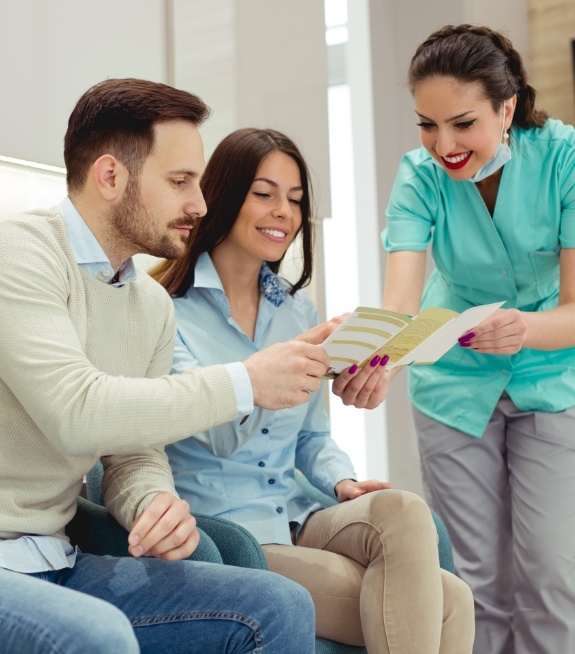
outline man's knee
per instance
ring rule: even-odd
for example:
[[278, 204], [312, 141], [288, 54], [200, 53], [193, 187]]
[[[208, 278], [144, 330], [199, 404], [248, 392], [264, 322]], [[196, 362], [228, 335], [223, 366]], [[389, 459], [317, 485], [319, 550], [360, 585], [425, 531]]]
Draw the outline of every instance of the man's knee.
[[288, 610], [292, 610], [294, 615], [306, 615], [309, 619], [310, 623], [314, 623], [314, 605], [310, 594], [307, 589], [298, 583], [280, 575], [275, 575], [275, 594]]
[[84, 643], [84, 651], [94, 654], [108, 654], [112, 652], [121, 652], [127, 654], [138, 654], [140, 650], [136, 636], [129, 620], [125, 614], [114, 606], [110, 604], [104, 606], [100, 605], [97, 612], [91, 615], [84, 615], [81, 621], [77, 623], [78, 632], [77, 637], [79, 641]]

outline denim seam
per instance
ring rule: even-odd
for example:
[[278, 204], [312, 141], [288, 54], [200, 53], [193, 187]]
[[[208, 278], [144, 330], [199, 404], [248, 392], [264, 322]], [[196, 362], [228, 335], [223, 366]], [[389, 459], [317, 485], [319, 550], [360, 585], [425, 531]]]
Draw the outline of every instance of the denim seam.
[[160, 616], [155, 616], [141, 617], [130, 619], [131, 623], [134, 628], [158, 625], [184, 621], [214, 619], [225, 620], [232, 620], [240, 623], [251, 629], [253, 633], [256, 649], [256, 653], [263, 645], [263, 636], [260, 628], [257, 622], [251, 618], [235, 612], [223, 611], [198, 611], [175, 614], [171, 614]]

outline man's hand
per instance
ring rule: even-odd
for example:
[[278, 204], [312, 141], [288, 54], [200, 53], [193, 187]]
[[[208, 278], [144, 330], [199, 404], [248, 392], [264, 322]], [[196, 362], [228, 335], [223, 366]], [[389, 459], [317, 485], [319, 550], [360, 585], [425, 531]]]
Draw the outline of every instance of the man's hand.
[[458, 339], [461, 347], [469, 347], [476, 352], [499, 354], [516, 354], [522, 347], [526, 335], [527, 325], [520, 311], [516, 309], [499, 309], [466, 334]]
[[352, 405], [358, 408], [373, 409], [379, 406], [387, 396], [389, 384], [389, 376], [386, 372], [384, 367], [388, 360], [385, 355], [382, 359], [377, 355], [359, 371], [356, 365], [352, 366], [338, 375], [332, 383], [332, 392], [341, 398], [344, 405]]
[[194, 552], [199, 542], [200, 537], [196, 525], [196, 520], [190, 513], [188, 503], [167, 492], [157, 494], [150, 504], [134, 522], [128, 538], [130, 554], [135, 557], [144, 556], [152, 556], [165, 560], [177, 560], [186, 558]]
[[329, 365], [329, 358], [324, 348], [301, 341], [294, 340], [275, 344], [256, 353], [244, 361], [253, 388], [254, 404], [262, 408], [274, 410], [292, 407], [309, 401], [310, 393], [320, 389], [322, 376], [326, 373]]
[[355, 498], [367, 493], [380, 490], [391, 489], [392, 485], [390, 483], [377, 480], [370, 480], [359, 482], [348, 479], [344, 479], [336, 484], [334, 489], [338, 500], [341, 503]]
[[300, 340], [312, 344], [318, 345], [324, 342], [327, 337], [350, 315], [350, 313], [347, 313], [337, 316], [327, 321], [296, 336], [294, 340]]

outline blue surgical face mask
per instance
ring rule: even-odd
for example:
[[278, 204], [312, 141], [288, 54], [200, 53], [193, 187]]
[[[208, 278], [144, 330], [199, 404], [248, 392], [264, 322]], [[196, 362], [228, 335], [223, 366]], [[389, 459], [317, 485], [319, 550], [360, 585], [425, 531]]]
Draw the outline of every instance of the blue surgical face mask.
[[500, 143], [493, 157], [471, 177], [465, 180], [469, 182], [477, 183], [493, 174], [511, 160], [512, 156], [510, 148], [507, 143]]
[[502, 136], [502, 140], [491, 159], [484, 165], [471, 177], [464, 181], [475, 183], [479, 182], [493, 174], [511, 160], [512, 156], [510, 148], [507, 143], [508, 137], [505, 132], [504, 126], [505, 118], [505, 110], [503, 114]]

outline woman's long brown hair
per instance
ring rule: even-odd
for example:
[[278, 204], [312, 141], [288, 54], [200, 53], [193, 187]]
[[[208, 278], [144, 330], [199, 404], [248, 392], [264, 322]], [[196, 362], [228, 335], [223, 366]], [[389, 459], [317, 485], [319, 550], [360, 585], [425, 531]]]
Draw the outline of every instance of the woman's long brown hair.
[[[207, 165], [201, 180], [201, 188], [208, 208], [207, 213], [195, 226], [183, 257], [175, 260], [164, 260], [149, 272], [171, 295], [177, 297], [184, 296], [194, 282], [195, 268], [199, 257], [204, 251], [209, 253], [228, 236], [239, 213], [262, 161], [272, 152], [278, 151], [286, 154], [294, 160], [299, 169], [303, 193], [301, 202], [303, 271], [299, 279], [290, 289], [291, 295], [310, 282], [313, 263], [313, 223], [311, 213], [312, 198], [308, 167], [298, 148], [287, 136], [273, 129], [243, 128], [230, 133], [215, 149]], [[283, 257], [279, 261], [267, 262], [273, 272], [278, 272]]]

